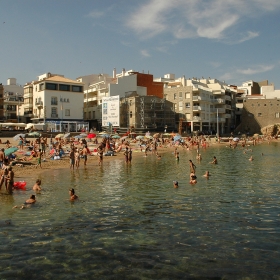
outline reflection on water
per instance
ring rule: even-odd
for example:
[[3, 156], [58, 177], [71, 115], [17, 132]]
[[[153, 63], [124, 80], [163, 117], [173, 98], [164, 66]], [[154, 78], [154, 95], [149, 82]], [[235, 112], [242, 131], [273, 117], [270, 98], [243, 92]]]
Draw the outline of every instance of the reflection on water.
[[[125, 164], [121, 156], [101, 167], [71, 172], [67, 170], [56, 170], [41, 176], [44, 190], [37, 197], [38, 203], [33, 208], [22, 210], [12, 210], [12, 206], [21, 204], [33, 191], [15, 192], [13, 196], [0, 195], [0, 279], [112, 279], [201, 279], [243, 279], [276, 279], [280, 278], [279, 245], [279, 206], [280, 190], [278, 181], [279, 175], [279, 146], [275, 144], [254, 147], [252, 152], [243, 153], [240, 149], [233, 150], [223, 147], [215, 147], [202, 152], [202, 161], [198, 164], [195, 159], [195, 152], [180, 151], [180, 161], [177, 162], [171, 152], [166, 154], [159, 160], [153, 156], [134, 158], [131, 166]], [[197, 168], [198, 183], [194, 186], [189, 185], [189, 158], [196, 162]], [[68, 202], [68, 190], [74, 187], [81, 200], [74, 203]], [[214, 155], [218, 158], [219, 165], [209, 164]], [[179, 180], [179, 189], [173, 189], [172, 180]], [[207, 169], [212, 174], [209, 180], [202, 176]], [[252, 163], [247, 159], [253, 154], [255, 159]]]

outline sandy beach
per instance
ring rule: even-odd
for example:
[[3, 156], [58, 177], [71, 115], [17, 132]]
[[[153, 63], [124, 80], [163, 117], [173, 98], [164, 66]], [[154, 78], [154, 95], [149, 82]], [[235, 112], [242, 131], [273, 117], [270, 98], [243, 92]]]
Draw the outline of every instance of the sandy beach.
[[[29, 161], [30, 165], [19, 166], [15, 165], [13, 168], [15, 175], [15, 181], [35, 181], [41, 173], [49, 172], [54, 169], [69, 169], [69, 157], [67, 154], [62, 157], [61, 160], [53, 160], [47, 157], [50, 151], [48, 147], [46, 151], [46, 156], [43, 156], [42, 167], [43, 168], [37, 167], [36, 169], [37, 161], [36, 157]], [[88, 155], [87, 168], [90, 169], [94, 169], [98, 167], [98, 156], [94, 155]], [[140, 151], [139, 142], [134, 143], [130, 140], [130, 146], [133, 152], [133, 158], [136, 157], [143, 156], [145, 153]], [[106, 162], [118, 159], [119, 160], [124, 160], [123, 150], [122, 150], [113, 156], [103, 156], [103, 163], [106, 167]], [[169, 145], [158, 146], [158, 153], [163, 154], [167, 152], [173, 152], [174, 146]], [[2, 138], [2, 143], [9, 139], [12, 147], [18, 147], [18, 141], [16, 141], [12, 138]], [[25, 146], [23, 151], [18, 150], [15, 153], [18, 158], [24, 157], [23, 156], [27, 150]], [[223, 145], [224, 146], [229, 144], [228, 142], [214, 143], [210, 142], [208, 147], [219, 145]], [[90, 150], [97, 148], [98, 144], [94, 144], [91, 142], [87, 142]], [[79, 168], [83, 170], [84, 166], [83, 159], [81, 159]], [[6, 144], [0, 144], [0, 148], [6, 148]], [[62, 148], [65, 149], [69, 149], [69, 145], [67, 145]], [[148, 156], [153, 156], [155, 155], [150, 153], [150, 151]], [[179, 146], [179, 151], [184, 148]], [[28, 140], [32, 140], [35, 138], [28, 138]], [[48, 144], [50, 143], [50, 139], [48, 137]], [[100, 138], [99, 143], [101, 142], [102, 138]], [[276, 139], [271, 141], [277, 141]], [[82, 147], [79, 144], [78, 147]], [[126, 147], [123, 145], [123, 149]], [[266, 141], [262, 141], [261, 143]]]

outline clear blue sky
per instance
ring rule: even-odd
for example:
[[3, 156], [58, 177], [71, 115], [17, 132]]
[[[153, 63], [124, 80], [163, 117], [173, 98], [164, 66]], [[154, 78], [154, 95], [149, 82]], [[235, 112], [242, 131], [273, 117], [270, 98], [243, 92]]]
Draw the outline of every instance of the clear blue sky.
[[83, 75], [106, 73], [111, 75], [114, 67], [119, 74], [122, 69], [149, 72], [157, 78], [167, 73], [173, 73], [178, 77], [185, 75], [187, 77], [209, 77], [224, 80], [229, 84], [241, 85], [242, 82], [249, 80], [259, 81], [266, 80], [275, 84], [276, 89], [280, 89], [280, 0], [149, 0], [47, 0], [0, 0], [0, 80], [5, 86], [7, 78], [14, 77], [21, 84], [37, 79], [38, 75], [48, 72], [62, 74], [68, 78], [74, 79]]

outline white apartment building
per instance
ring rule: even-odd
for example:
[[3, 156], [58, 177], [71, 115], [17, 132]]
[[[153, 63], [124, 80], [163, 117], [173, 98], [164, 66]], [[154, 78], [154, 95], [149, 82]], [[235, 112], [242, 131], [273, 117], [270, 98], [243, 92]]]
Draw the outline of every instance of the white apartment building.
[[207, 79], [203, 78], [199, 79], [196, 78], [188, 79], [183, 78], [175, 79], [173, 73], [168, 75], [173, 79], [171, 81], [165, 80], [164, 95], [166, 99], [174, 103], [174, 109], [177, 114], [177, 125], [182, 125], [183, 131], [189, 132], [200, 131], [214, 131], [223, 134], [231, 131], [234, 125], [233, 106], [232, 102], [234, 96], [235, 90], [223, 82], [211, 78]]
[[23, 103], [23, 92], [24, 90], [22, 86], [16, 84], [16, 78], [9, 78], [7, 81], [7, 85], [4, 85], [4, 120], [7, 122], [22, 122], [20, 108]]
[[29, 117], [35, 123], [43, 122], [47, 124], [50, 130], [61, 131], [76, 131], [81, 129], [81, 127], [88, 129], [88, 124], [83, 122], [83, 106], [84, 104], [83, 83], [66, 78], [62, 75], [48, 73], [38, 76], [38, 81], [34, 81], [25, 85], [24, 90], [24, 109], [25, 115]]

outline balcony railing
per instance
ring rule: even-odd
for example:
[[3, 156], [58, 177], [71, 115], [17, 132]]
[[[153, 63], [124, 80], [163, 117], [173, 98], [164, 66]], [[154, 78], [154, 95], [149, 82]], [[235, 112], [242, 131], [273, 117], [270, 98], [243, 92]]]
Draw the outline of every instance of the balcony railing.
[[51, 114], [51, 117], [54, 118], [58, 118], [58, 114]]
[[34, 113], [31, 111], [26, 111], [25, 110], [24, 115], [29, 115]]
[[201, 121], [201, 117], [197, 116], [193, 116], [193, 121]]
[[203, 110], [201, 106], [193, 106], [193, 111], [202, 111]]
[[43, 102], [41, 101], [35, 101], [35, 105], [38, 106], [43, 106]]

